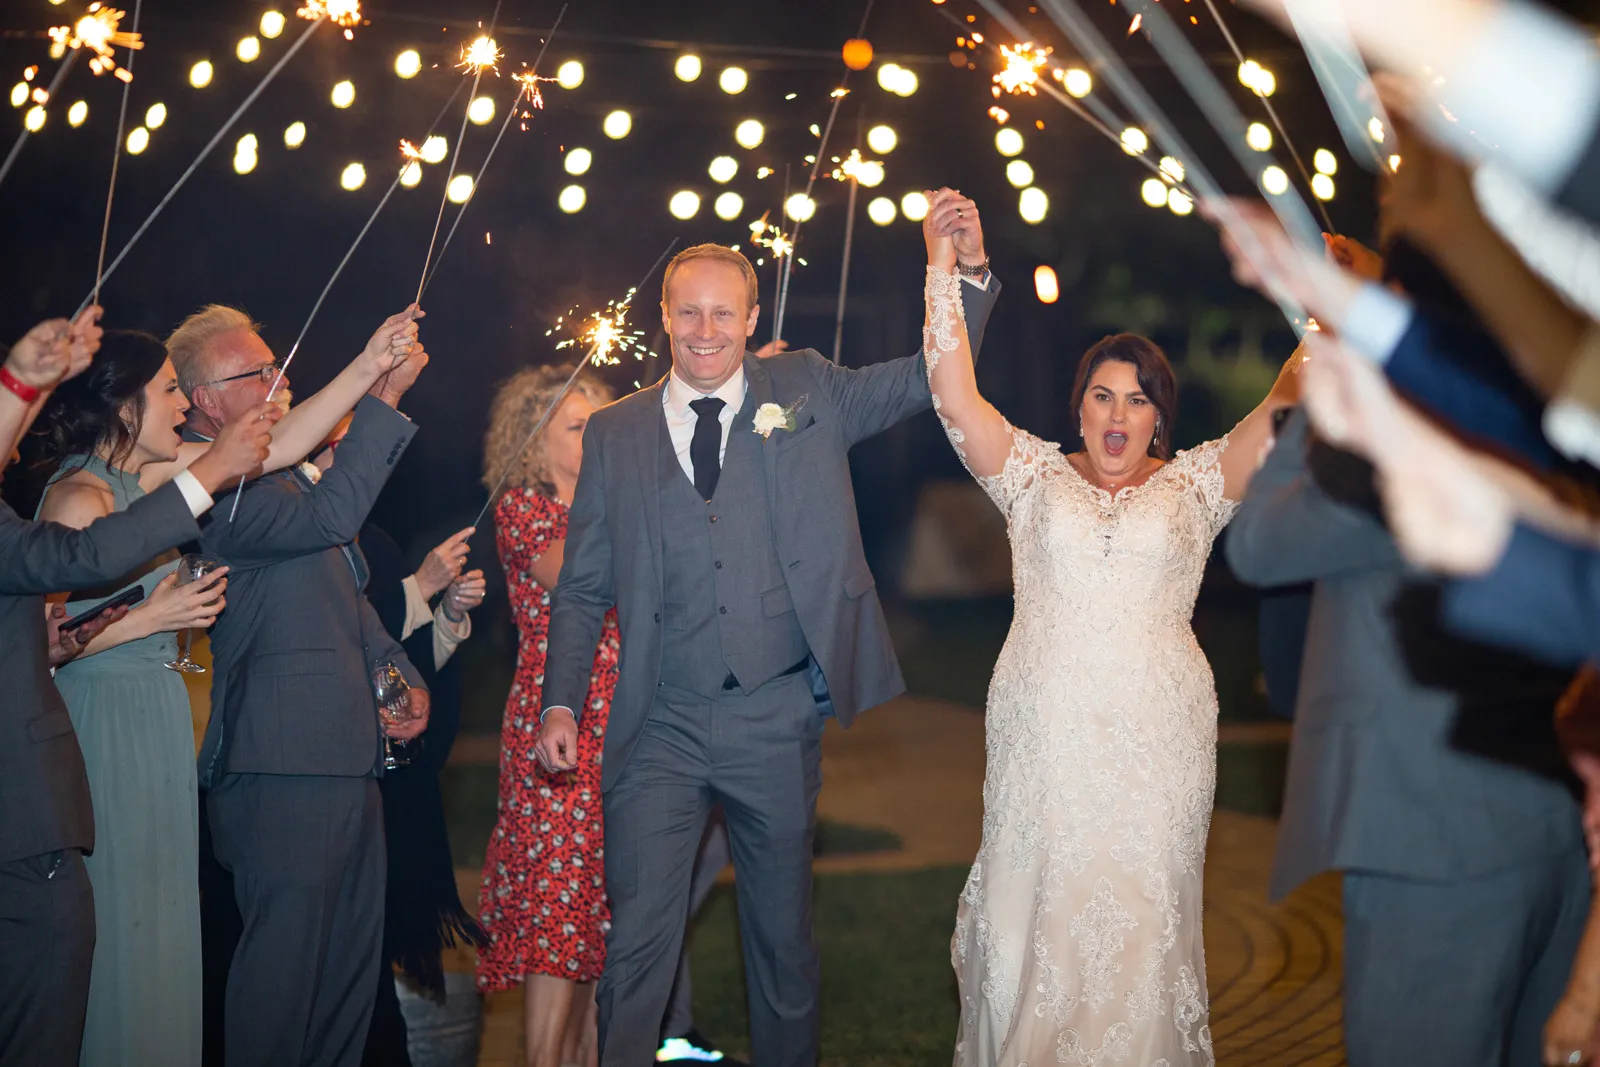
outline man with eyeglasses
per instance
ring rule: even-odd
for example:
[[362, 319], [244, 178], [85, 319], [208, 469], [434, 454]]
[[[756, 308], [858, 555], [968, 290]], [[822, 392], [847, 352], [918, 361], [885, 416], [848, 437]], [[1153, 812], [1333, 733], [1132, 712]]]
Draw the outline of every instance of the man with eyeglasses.
[[[386, 861], [378, 778], [383, 766], [383, 736], [410, 741], [425, 730], [429, 696], [419, 674], [383, 627], [365, 594], [368, 567], [354, 539], [416, 428], [396, 407], [427, 361], [411, 307], [405, 328], [391, 334], [389, 354], [405, 361], [377, 381], [358, 405], [336, 462], [316, 480], [295, 466], [246, 482], [235, 494], [223, 494], [201, 536], [201, 549], [230, 565], [230, 604], [209, 635], [213, 660], [211, 714], [199, 759], [199, 777], [215, 860], [230, 874], [243, 927], [227, 973], [222, 1042], [228, 1067], [262, 1067], [311, 1062], [353, 1067], [360, 1062], [374, 1001], [372, 982], [381, 955]], [[211, 305], [186, 319], [166, 342], [181, 385], [191, 399], [188, 434], [206, 438], [268, 398], [288, 406], [287, 376], [277, 387], [278, 362], [247, 315], [235, 309]], [[395, 727], [380, 723], [371, 676], [375, 667], [396, 664], [411, 683], [413, 721]]]

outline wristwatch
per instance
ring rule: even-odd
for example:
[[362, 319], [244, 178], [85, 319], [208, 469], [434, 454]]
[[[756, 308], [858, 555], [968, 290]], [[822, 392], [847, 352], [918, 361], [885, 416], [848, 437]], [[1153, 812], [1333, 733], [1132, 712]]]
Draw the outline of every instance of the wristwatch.
[[975, 266], [969, 266], [958, 261], [956, 268], [959, 275], [966, 277], [980, 280], [989, 272], [989, 258], [985, 257], [983, 262]]

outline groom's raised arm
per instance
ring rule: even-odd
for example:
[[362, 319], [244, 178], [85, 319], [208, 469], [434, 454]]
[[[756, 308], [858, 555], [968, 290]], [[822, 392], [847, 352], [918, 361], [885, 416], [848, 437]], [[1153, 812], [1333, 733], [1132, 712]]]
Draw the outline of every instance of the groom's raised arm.
[[[857, 369], [842, 368], [814, 353], [807, 357], [812, 374], [836, 409], [843, 415], [845, 437], [850, 445], [881, 432], [919, 411], [928, 409], [932, 403], [923, 351], [916, 354]], [[964, 279], [960, 288], [970, 347], [976, 360], [988, 321], [1002, 286], [991, 271], [983, 288]]]
[[561, 706], [581, 718], [606, 612], [615, 602], [612, 553], [605, 513], [604, 456], [596, 421], [591, 419], [584, 432], [583, 457], [569, 518], [563, 563], [552, 599], [541, 713]]

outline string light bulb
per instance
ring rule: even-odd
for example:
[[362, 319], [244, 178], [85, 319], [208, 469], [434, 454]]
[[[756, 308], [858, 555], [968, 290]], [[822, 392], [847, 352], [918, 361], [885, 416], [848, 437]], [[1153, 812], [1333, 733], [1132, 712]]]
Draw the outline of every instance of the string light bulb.
[[1023, 159], [1012, 159], [1006, 166], [1006, 177], [1009, 183], [1015, 188], [1021, 189], [1032, 185], [1035, 177], [1033, 167]]
[[341, 187], [348, 191], [354, 191], [359, 189], [364, 185], [366, 178], [366, 171], [364, 165], [358, 162], [352, 162], [345, 167], [341, 174], [340, 181]]
[[400, 184], [407, 188], [414, 188], [419, 184], [422, 178], [422, 166], [415, 160], [410, 160], [400, 174]]
[[734, 136], [736, 143], [748, 150], [752, 150], [760, 145], [764, 138], [764, 127], [758, 120], [748, 119], [739, 123], [735, 129]]
[[1167, 206], [1173, 214], [1181, 217], [1191, 214], [1194, 208], [1194, 201], [1189, 195], [1176, 187], [1168, 191]]
[[1319, 172], [1312, 176], [1310, 186], [1313, 193], [1319, 200], [1328, 201], [1333, 199], [1335, 194], [1335, 184], [1332, 177], [1327, 172]]
[[1034, 272], [1034, 280], [1037, 299], [1044, 304], [1055, 304], [1060, 296], [1059, 280], [1053, 268], [1048, 265], [1039, 265]]
[[492, 121], [495, 111], [495, 104], [492, 98], [488, 96], [479, 96], [472, 101], [468, 109], [468, 118], [475, 125], [485, 125]]
[[1270, 165], [1263, 170], [1260, 178], [1263, 189], [1269, 194], [1275, 196], [1281, 195], [1288, 191], [1289, 181], [1287, 174], [1282, 168], [1276, 165]]
[[1160, 178], [1152, 177], [1146, 179], [1141, 186], [1141, 197], [1145, 204], [1153, 208], [1160, 208], [1166, 206], [1168, 199], [1168, 186]]
[[748, 74], [744, 69], [736, 66], [730, 66], [722, 71], [719, 77], [719, 86], [726, 94], [735, 95], [743, 92], [748, 86]]
[[699, 78], [702, 72], [702, 61], [698, 55], [686, 54], [678, 57], [674, 66], [674, 73], [679, 80], [687, 83], [695, 81]]
[[1024, 145], [1023, 137], [1017, 130], [1011, 127], [1001, 127], [995, 134], [995, 145], [998, 152], [1002, 155], [1008, 157], [1015, 157], [1022, 152]]
[[213, 64], [208, 60], [201, 60], [193, 65], [189, 73], [189, 82], [193, 88], [206, 88], [211, 82], [214, 75]]
[[574, 58], [563, 63], [558, 67], [556, 77], [557, 84], [564, 89], [573, 90], [579, 87], [584, 82], [585, 73], [583, 64]]
[[589, 149], [582, 147], [573, 147], [566, 152], [563, 162], [564, 169], [569, 175], [580, 176], [588, 172], [592, 163], [592, 154]]
[[816, 203], [812, 198], [804, 193], [797, 193], [790, 196], [784, 203], [784, 214], [792, 220], [803, 223], [810, 220], [815, 215]]
[[1031, 187], [1021, 191], [1018, 204], [1019, 213], [1024, 222], [1031, 224], [1037, 224], [1043, 221], [1047, 214], [1049, 203], [1047, 194], [1042, 190], [1036, 187]]
[[275, 39], [282, 34], [286, 26], [286, 17], [280, 12], [276, 10], [267, 10], [261, 17], [259, 26], [261, 35], [268, 39]]
[[141, 126], [130, 131], [126, 139], [126, 149], [129, 154], [134, 155], [142, 154], [148, 146], [150, 138], [149, 132], [145, 127]]
[[1142, 129], [1130, 126], [1123, 131], [1120, 137], [1121, 146], [1126, 154], [1134, 156], [1140, 156], [1149, 149], [1148, 137]]
[[87, 118], [88, 108], [86, 101], [80, 100], [72, 104], [67, 113], [67, 120], [70, 126], [75, 128], [81, 126]]
[[258, 59], [261, 53], [261, 46], [260, 39], [254, 36], [248, 36], [241, 39], [236, 46], [236, 56], [241, 62], [250, 63]]
[[1248, 147], [1258, 152], [1267, 152], [1273, 147], [1273, 133], [1264, 123], [1254, 122], [1247, 127], [1246, 140]]
[[878, 226], [886, 226], [894, 222], [897, 216], [897, 210], [893, 201], [889, 198], [880, 196], [871, 200], [867, 206], [867, 213], [870, 220]]
[[148, 107], [145, 118], [145, 126], [153, 130], [161, 127], [166, 120], [168, 112], [165, 104], [158, 102]]
[[420, 154], [423, 161], [430, 164], [439, 164], [449, 155], [448, 140], [442, 135], [431, 135], [425, 139], [420, 149]]
[[307, 131], [304, 121], [296, 121], [288, 126], [284, 132], [283, 139], [286, 146], [290, 149], [296, 149], [304, 143]]
[[41, 105], [34, 105], [25, 113], [24, 122], [25, 128], [30, 132], [38, 132], [45, 124], [47, 117], [46, 109]]
[[738, 163], [734, 158], [729, 156], [718, 156], [712, 160], [708, 168], [708, 172], [711, 178], [720, 184], [724, 184], [732, 180], [737, 175]]
[[928, 199], [922, 192], [914, 191], [906, 194], [902, 197], [900, 204], [900, 211], [909, 220], [915, 222], [921, 222], [928, 214], [930, 207]]
[[693, 218], [698, 212], [700, 207], [700, 195], [690, 190], [679, 190], [673, 194], [669, 201], [669, 212], [677, 219], [686, 221]]
[[736, 192], [730, 191], [725, 191], [716, 198], [713, 205], [714, 211], [718, 218], [724, 221], [733, 221], [743, 212], [744, 202], [742, 196]]
[[344, 80], [335, 84], [330, 95], [330, 99], [334, 107], [341, 109], [346, 109], [352, 106], [355, 100], [356, 91], [352, 81]]
[[602, 130], [607, 137], [614, 140], [619, 140], [628, 136], [631, 131], [632, 125], [631, 114], [625, 110], [618, 109], [612, 111], [605, 116], [602, 125]]
[[1068, 68], [1059, 72], [1060, 79], [1066, 92], [1072, 97], [1081, 99], [1089, 94], [1092, 90], [1093, 83], [1092, 78], [1088, 71], [1081, 68]]
[[450, 202], [457, 204], [463, 204], [472, 196], [474, 188], [474, 180], [470, 175], [458, 174], [452, 178], [447, 186], [446, 195]]
[[1338, 161], [1333, 152], [1324, 148], [1320, 148], [1315, 151], [1313, 158], [1314, 167], [1317, 172], [1331, 177], [1337, 173]]
[[422, 68], [422, 62], [419, 52], [414, 49], [407, 49], [397, 55], [394, 62], [394, 69], [397, 76], [407, 80], [416, 77]]
[[889, 126], [880, 124], [871, 128], [867, 133], [866, 137], [869, 148], [877, 155], [885, 155], [894, 150], [898, 142], [898, 138], [895, 130]]
[[563, 188], [558, 195], [557, 203], [560, 210], [568, 214], [574, 214], [582, 210], [586, 204], [586, 190], [580, 185], [572, 184]]

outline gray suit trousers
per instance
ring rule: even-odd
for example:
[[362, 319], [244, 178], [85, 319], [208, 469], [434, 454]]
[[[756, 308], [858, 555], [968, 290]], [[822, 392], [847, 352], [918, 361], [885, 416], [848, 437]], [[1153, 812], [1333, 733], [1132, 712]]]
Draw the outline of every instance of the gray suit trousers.
[[69, 849], [0, 864], [0, 1066], [15, 1067], [55, 1067], [78, 1063], [85, 1022], [96, 928], [92, 889], [80, 850]]
[[1344, 1028], [1349, 1067], [1466, 1067], [1538, 1067], [1542, 1062], [1542, 1029], [1563, 992], [1586, 921], [1590, 902], [1590, 877], [1582, 849], [1522, 863], [1485, 876], [1448, 882], [1426, 882], [1354, 871], [1344, 873]]
[[602, 1067], [635, 1067], [652, 1062], [679, 962], [689, 910], [692, 872], [712, 804], [721, 803], [733, 854], [751, 1023], [752, 1060], [764, 1067], [812, 1067], [817, 1061], [820, 970], [812, 929], [812, 858], [816, 802], [820, 787], [820, 717], [805, 672], [777, 678], [748, 696], [735, 689], [713, 700], [663, 685], [624, 770], [605, 796], [607, 886], [612, 913], [607, 962], [597, 993]]
[[376, 779], [229, 773], [206, 793], [216, 858], [232, 875], [243, 928], [227, 977], [225, 1053], [229, 1067], [359, 1067], [376, 998], [384, 915], [386, 863], [380, 796]]

